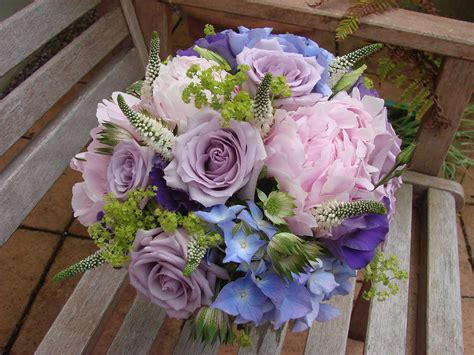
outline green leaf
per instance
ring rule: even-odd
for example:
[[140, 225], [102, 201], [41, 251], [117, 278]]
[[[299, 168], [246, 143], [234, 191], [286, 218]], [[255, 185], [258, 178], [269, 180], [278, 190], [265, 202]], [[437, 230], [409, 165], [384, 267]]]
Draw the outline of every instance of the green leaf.
[[194, 46], [193, 48], [202, 58], [213, 61], [220, 65], [224, 67], [226, 71], [230, 71], [231, 67], [229, 63], [225, 58], [218, 54], [214, 52], [207, 49], [202, 48], [198, 46]]
[[257, 195], [261, 202], [262, 201], [264, 204], [267, 200], [267, 197], [265, 193], [259, 189], [257, 189]]
[[364, 64], [351, 72], [346, 73], [337, 83], [334, 87], [333, 90], [333, 95], [337, 93], [342, 91], [346, 91], [352, 87], [354, 86], [358, 79], [364, 72], [367, 68], [367, 65]]

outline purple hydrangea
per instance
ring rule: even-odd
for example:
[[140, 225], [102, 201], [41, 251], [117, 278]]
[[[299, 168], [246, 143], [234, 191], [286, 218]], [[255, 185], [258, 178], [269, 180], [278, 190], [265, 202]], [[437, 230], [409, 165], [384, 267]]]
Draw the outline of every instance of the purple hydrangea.
[[190, 211], [195, 211], [201, 207], [199, 203], [190, 199], [189, 195], [183, 190], [168, 187], [164, 178], [164, 171], [166, 164], [157, 154], [153, 159], [153, 166], [150, 172], [149, 180], [151, 185], [157, 187], [155, 198], [156, 202], [165, 208], [170, 211], [178, 211], [184, 213]]

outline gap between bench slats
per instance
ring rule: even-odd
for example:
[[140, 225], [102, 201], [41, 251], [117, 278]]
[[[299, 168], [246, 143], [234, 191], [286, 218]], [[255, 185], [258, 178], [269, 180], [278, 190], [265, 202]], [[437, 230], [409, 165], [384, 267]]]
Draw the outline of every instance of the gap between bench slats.
[[327, 303], [334, 306], [340, 310], [340, 315], [333, 320], [321, 323], [315, 321], [310, 329], [307, 337], [304, 355], [334, 355], [345, 354], [346, 350], [350, 320], [355, 288], [355, 277], [352, 281], [352, 288], [350, 294], [346, 296], [336, 296]]
[[252, 345], [249, 347], [241, 347], [238, 354], [241, 355], [252, 355], [259, 354], [263, 355], [272, 354], [279, 355], [281, 352], [286, 334], [288, 329], [288, 322], [282, 326], [281, 331], [275, 331], [270, 324], [266, 327], [257, 329], [253, 328], [251, 332], [252, 341]]
[[43, 355], [59, 354], [64, 355], [74, 355], [86, 353], [92, 349], [101, 330], [101, 326], [105, 323], [115, 303], [116, 298], [124, 283], [127, 273], [126, 269], [116, 270], [109, 266], [104, 266], [97, 269], [86, 272], [78, 284], [72, 295], [65, 305], [34, 354]]
[[148, 354], [153, 343], [166, 316], [166, 312], [158, 306], [152, 303], [146, 298], [138, 295], [135, 299], [133, 304], [109, 349], [107, 354], [114, 355], [125, 355], [132, 354], [137, 355]]
[[0, 133], [0, 156], [22, 136], [34, 123], [40, 117], [52, 106], [75, 84], [128, 35], [128, 30], [121, 11], [118, 7], [117, 9], [103, 17], [63, 49], [12, 92], [0, 101], [0, 125], [2, 129]]
[[43, 0], [41, 1], [36, 1], [0, 23], [0, 59], [0, 76], [4, 75], [11, 69], [72, 23], [86, 12], [100, 3], [100, 0]]
[[[406, 348], [407, 325], [408, 305], [408, 281], [399, 282], [399, 291], [397, 295], [389, 297], [387, 300], [383, 301], [372, 300], [370, 305], [365, 348], [365, 354], [406, 354]], [[396, 197], [396, 211], [393, 218], [384, 251], [388, 256], [395, 255], [400, 262], [400, 267], [410, 272], [410, 256], [413, 192], [413, 186], [405, 183], [398, 191]]]
[[127, 54], [119, 55], [101, 71], [98, 76], [83, 88], [82, 92], [68, 107], [63, 110], [59, 117], [43, 130], [7, 168], [0, 173], [0, 246], [4, 243], [68, 165], [71, 157], [82, 149], [89, 139], [89, 131], [98, 124], [95, 115], [98, 101], [102, 98], [107, 98], [115, 90], [124, 89], [132, 82], [139, 79], [143, 74], [143, 70], [135, 49], [131, 49]]
[[191, 336], [192, 329], [193, 325], [191, 319], [185, 322], [183, 327], [176, 347], [173, 352], [174, 355], [189, 355], [193, 354], [206, 355], [213, 355], [217, 354], [219, 347], [219, 343], [217, 342], [212, 345], [206, 345], [202, 343], [194, 341]]
[[428, 249], [427, 268], [426, 351], [429, 354], [463, 354], [463, 336], [459, 268], [455, 203], [453, 196], [447, 192], [430, 188], [427, 195], [427, 207], [428, 211], [427, 226]]

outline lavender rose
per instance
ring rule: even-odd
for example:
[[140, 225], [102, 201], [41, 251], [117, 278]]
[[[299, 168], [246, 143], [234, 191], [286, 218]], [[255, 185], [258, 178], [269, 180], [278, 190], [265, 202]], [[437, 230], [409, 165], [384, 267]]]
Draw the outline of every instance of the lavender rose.
[[213, 264], [209, 266], [204, 263], [188, 277], [183, 276], [183, 270], [186, 263], [188, 241], [189, 237], [184, 229], [178, 228], [173, 235], [167, 234], [158, 229], [146, 231], [141, 230], [137, 232], [131, 253], [131, 261], [128, 268], [131, 285], [136, 288], [138, 292], [148, 298], [154, 303], [164, 308], [169, 316], [181, 319], [187, 318], [197, 309], [203, 305], [211, 304], [215, 286], [216, 278], [229, 278], [225, 270]]
[[236, 193], [243, 199], [253, 199], [257, 179], [266, 155], [262, 140], [257, 129], [251, 123], [231, 121], [229, 128], [222, 128], [220, 124], [220, 114], [210, 109], [205, 109], [195, 115], [188, 120], [188, 128], [187, 132], [177, 137], [174, 150], [174, 159], [165, 169], [165, 178], [168, 186], [188, 192], [192, 199], [199, 202], [206, 207], [225, 203], [227, 199]]
[[139, 187], [146, 188], [148, 181], [148, 175], [152, 166], [152, 162], [154, 154], [149, 148], [140, 146], [135, 141], [130, 140], [120, 142], [114, 149], [112, 156], [108, 165], [107, 173], [108, 187], [109, 191], [113, 193], [115, 197], [120, 199], [126, 197], [128, 191]]
[[257, 85], [260, 83], [264, 75], [269, 72], [277, 76], [284, 76], [291, 90], [291, 97], [278, 100], [274, 103], [288, 110], [293, 110], [300, 106], [311, 106], [323, 98], [323, 94], [314, 92], [318, 83], [322, 78], [324, 67], [320, 65], [314, 57], [305, 57], [301, 54], [297, 53], [285, 53], [277, 38], [271, 39], [263, 39], [259, 41], [250, 49], [246, 47], [237, 57], [237, 63], [249, 65], [251, 69], [248, 71], [249, 79], [246, 83], [245, 89], [249, 90], [254, 96]]

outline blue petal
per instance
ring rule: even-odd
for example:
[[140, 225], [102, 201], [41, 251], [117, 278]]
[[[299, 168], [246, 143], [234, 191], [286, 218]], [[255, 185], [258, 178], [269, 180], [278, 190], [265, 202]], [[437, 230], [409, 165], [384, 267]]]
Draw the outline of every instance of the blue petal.
[[258, 278], [253, 275], [253, 279], [255, 283], [259, 288], [266, 296], [270, 298], [275, 306], [280, 307], [284, 299], [286, 292], [286, 286], [280, 276], [275, 273], [267, 273], [262, 279]]
[[320, 269], [312, 273], [307, 282], [308, 288], [312, 293], [317, 295], [324, 294], [328, 294], [334, 290], [339, 284], [336, 282], [333, 274]]
[[290, 283], [286, 289], [286, 293], [281, 306], [276, 309], [275, 324], [275, 329], [278, 329], [282, 324], [291, 319], [295, 319], [303, 317], [309, 313], [313, 310], [310, 293], [304, 286], [294, 283]]

